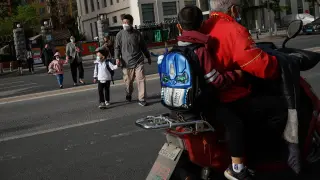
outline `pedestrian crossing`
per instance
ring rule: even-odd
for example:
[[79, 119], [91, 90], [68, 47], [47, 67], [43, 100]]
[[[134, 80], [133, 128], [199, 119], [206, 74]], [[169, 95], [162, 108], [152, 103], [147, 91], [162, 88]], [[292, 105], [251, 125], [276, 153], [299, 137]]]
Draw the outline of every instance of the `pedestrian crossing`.
[[3, 97], [7, 96], [11, 96], [18, 93], [25, 92], [31, 92], [33, 88], [39, 87], [41, 86], [37, 83], [21, 81], [14, 81], [10, 82], [6, 81], [0, 81], [0, 98]]

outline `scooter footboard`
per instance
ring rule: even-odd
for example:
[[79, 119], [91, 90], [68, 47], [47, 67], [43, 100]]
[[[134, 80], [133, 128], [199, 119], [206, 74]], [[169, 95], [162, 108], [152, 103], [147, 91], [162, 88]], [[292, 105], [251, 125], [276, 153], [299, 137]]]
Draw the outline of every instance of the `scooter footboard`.
[[147, 180], [156, 180], [154, 179], [161, 180], [169, 180], [172, 176], [182, 156], [184, 150], [177, 146], [173, 144], [165, 143], [161, 149], [158, 154], [158, 156], [146, 179]]

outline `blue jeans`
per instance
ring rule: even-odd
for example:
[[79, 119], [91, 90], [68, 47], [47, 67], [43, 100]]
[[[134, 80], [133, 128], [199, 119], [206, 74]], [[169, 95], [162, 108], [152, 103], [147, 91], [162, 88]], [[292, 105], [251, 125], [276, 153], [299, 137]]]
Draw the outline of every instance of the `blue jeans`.
[[63, 85], [63, 83], [64, 75], [62, 74], [57, 74], [56, 77], [59, 85]]

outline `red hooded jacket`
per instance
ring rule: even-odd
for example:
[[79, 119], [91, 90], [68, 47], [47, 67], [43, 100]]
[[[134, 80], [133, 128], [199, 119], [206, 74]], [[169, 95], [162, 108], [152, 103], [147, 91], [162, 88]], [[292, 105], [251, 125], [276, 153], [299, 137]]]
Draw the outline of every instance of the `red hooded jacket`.
[[231, 71], [228, 71], [222, 74], [221, 75], [217, 69], [216, 57], [214, 57], [214, 48], [211, 48], [210, 44], [213, 44], [212, 40], [213, 40], [210, 36], [203, 34], [197, 31], [183, 31], [181, 36], [177, 37], [179, 46], [185, 46], [189, 45], [193, 43], [202, 44], [204, 44], [204, 46], [199, 48], [194, 51], [197, 55], [200, 62], [200, 66], [203, 68], [204, 72], [204, 77], [207, 83], [212, 85], [218, 89], [222, 91], [224, 89], [228, 89], [232, 86], [231, 85], [238, 81], [238, 76], [235, 72]]
[[[215, 50], [217, 67], [218, 65], [220, 72], [238, 70], [242, 70], [254, 76], [265, 79], [273, 79], [279, 77], [279, 72], [278, 63], [276, 57], [267, 54], [257, 47], [247, 29], [235, 21], [233, 18], [226, 14], [217, 12], [213, 12], [208, 20], [205, 21], [200, 31], [211, 36], [215, 40], [211, 46], [212, 47], [217, 47]], [[238, 85], [234, 85], [233, 87], [221, 93], [224, 102], [231, 102], [246, 96], [250, 94], [250, 86]]]

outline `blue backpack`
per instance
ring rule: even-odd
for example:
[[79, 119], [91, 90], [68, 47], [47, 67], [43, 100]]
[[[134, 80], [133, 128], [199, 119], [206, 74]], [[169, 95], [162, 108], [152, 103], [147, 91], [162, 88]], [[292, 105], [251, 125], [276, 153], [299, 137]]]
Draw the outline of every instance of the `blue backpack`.
[[205, 85], [204, 73], [200, 65], [198, 57], [194, 51], [200, 47], [204, 44], [192, 44], [188, 46], [174, 46], [169, 52], [158, 58], [158, 69], [160, 77], [161, 89], [161, 103], [166, 107], [171, 110], [178, 112], [190, 112], [195, 111], [196, 108], [199, 107], [202, 98], [199, 98]]

